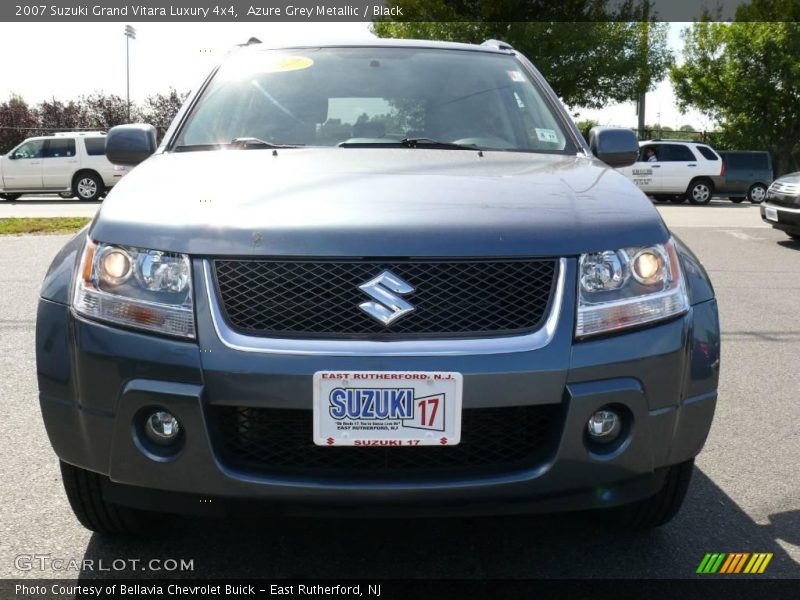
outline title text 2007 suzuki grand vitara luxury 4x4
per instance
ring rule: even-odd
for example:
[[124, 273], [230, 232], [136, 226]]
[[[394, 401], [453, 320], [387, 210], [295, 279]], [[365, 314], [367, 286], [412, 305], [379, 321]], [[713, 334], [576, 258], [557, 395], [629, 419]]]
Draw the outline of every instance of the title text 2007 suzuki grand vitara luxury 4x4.
[[41, 408], [72, 507], [85, 527], [107, 533], [141, 532], [164, 512], [261, 510], [361, 514], [484, 513], [604, 508], [632, 527], [656, 526], [670, 520], [684, 500], [695, 457], [707, 438], [717, 395], [720, 336], [714, 292], [699, 261], [666, 227], [645, 195], [613, 168], [635, 162], [638, 145], [631, 131], [597, 128], [586, 145], [551, 89], [528, 60], [503, 44], [467, 45], [376, 40], [365, 45], [263, 49], [257, 45], [237, 51], [190, 97], [158, 148], [149, 125], [120, 126], [109, 132], [106, 152], [113, 164], [141, 164], [112, 191], [94, 221], [60, 251], [44, 281], [38, 313], [37, 356]]

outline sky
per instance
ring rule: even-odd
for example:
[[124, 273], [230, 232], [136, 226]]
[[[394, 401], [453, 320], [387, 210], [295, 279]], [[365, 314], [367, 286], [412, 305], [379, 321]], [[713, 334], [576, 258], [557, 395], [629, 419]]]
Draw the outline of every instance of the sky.
[[[66, 100], [97, 91], [126, 96], [126, 42], [123, 23], [0, 23], [0, 44], [5, 58], [0, 63], [0, 99], [6, 99], [12, 92], [22, 95], [30, 104], [54, 97]], [[272, 44], [371, 39], [368, 22], [338, 23], [305, 22], [301, 23], [131, 23], [137, 29], [137, 39], [130, 42], [131, 100], [138, 101], [151, 94], [165, 91], [171, 86], [180, 91], [187, 91], [197, 86], [213, 66], [233, 46], [253, 36]], [[699, 130], [713, 129], [713, 123], [695, 111], [682, 116], [677, 109], [670, 83], [665, 81], [647, 96], [647, 122], [672, 127], [688, 124]], [[633, 102], [593, 110], [574, 108], [569, 111], [578, 119], [591, 118], [603, 125], [634, 127], [638, 124]], [[678, 57], [681, 46], [680, 31], [687, 24], [671, 23], [668, 42]], [[18, 60], [8, 59], [15, 54]]]

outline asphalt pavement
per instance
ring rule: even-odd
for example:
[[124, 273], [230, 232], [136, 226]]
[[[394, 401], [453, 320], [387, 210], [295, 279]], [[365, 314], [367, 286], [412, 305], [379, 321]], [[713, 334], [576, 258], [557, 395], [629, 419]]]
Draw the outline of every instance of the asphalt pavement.
[[64, 200], [55, 195], [44, 195], [40, 196], [30, 195], [25, 195], [14, 201], [5, 201], [0, 198], [0, 219], [12, 217], [30, 218], [75, 217], [93, 217], [103, 202], [99, 200], [93, 201], [81, 201], [76, 198]]
[[160, 576], [150, 571], [24, 570], [29, 554], [47, 554], [51, 558], [109, 564], [116, 559], [192, 559], [194, 570], [181, 575], [205, 577], [453, 577], [476, 578], [565, 577], [691, 577], [706, 552], [771, 552], [775, 555], [763, 577], [800, 577], [800, 494], [798, 472], [800, 461], [800, 371], [797, 367], [800, 345], [797, 300], [800, 295], [800, 245], [761, 223], [756, 206], [715, 203], [706, 207], [664, 205], [659, 208], [667, 223], [697, 253], [711, 274], [718, 297], [723, 330], [721, 386], [715, 421], [706, 447], [697, 459], [695, 473], [684, 508], [670, 524], [645, 534], [615, 532], [594, 515], [568, 515], [463, 519], [350, 521], [335, 519], [265, 518], [263, 522], [174, 519], [174, 526], [159, 541], [116, 541], [88, 533], [73, 517], [61, 488], [56, 457], [50, 448], [39, 416], [34, 361], [34, 319], [40, 283], [52, 256], [67, 239], [63, 236], [0, 237], [0, 507], [0, 577], [55, 577]]

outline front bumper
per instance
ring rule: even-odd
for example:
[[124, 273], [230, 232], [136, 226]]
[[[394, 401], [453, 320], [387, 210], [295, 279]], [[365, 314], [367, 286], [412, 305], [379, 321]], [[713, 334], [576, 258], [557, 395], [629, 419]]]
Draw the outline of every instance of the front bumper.
[[[173, 512], [215, 512], [244, 503], [269, 503], [282, 512], [332, 511], [346, 513], [446, 510], [449, 514], [516, 511], [571, 510], [624, 504], [656, 493], [662, 482], [665, 468], [696, 456], [704, 444], [714, 412], [719, 364], [719, 327], [715, 300], [695, 304], [684, 317], [634, 332], [573, 343], [574, 299], [565, 293], [560, 318], [551, 341], [543, 348], [508, 353], [443, 356], [334, 356], [248, 352], [224, 346], [212, 325], [209, 295], [197, 293], [198, 343], [187, 343], [119, 329], [77, 318], [66, 305], [41, 299], [37, 325], [37, 359], [41, 407], [49, 439], [61, 460], [109, 476], [105, 494], [113, 502]], [[464, 375], [463, 411], [490, 407], [555, 406], [560, 415], [550, 448], [534, 462], [522, 466], [442, 475], [438, 477], [391, 476], [378, 479], [330, 475], [316, 477], [289, 471], [244, 471], [230, 464], [221, 453], [212, 415], [222, 406], [241, 406], [268, 409], [305, 409], [311, 414], [313, 372], [321, 370], [393, 370], [458, 371]], [[184, 447], [168, 461], [141, 448], [133, 423], [138, 412], [150, 407], [166, 407], [181, 420], [185, 432]], [[620, 405], [631, 417], [627, 441], [610, 453], [598, 454], [585, 443], [585, 424], [591, 413], [608, 404]], [[575, 281], [575, 262], [570, 261], [566, 281]]]
[[[796, 234], [800, 235], [800, 205], [792, 206], [786, 206], [777, 204], [768, 200], [760, 205], [760, 212], [762, 220], [776, 229], [792, 234]], [[767, 208], [774, 209], [777, 213], [778, 221], [767, 219], [766, 214]]]

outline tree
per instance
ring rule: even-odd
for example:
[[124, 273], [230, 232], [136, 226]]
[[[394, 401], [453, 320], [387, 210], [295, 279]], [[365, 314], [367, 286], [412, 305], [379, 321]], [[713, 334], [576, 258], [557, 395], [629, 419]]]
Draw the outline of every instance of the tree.
[[672, 68], [670, 76], [681, 110], [693, 107], [721, 123], [721, 144], [732, 148], [769, 150], [773, 152], [778, 176], [790, 171], [800, 151], [800, 23], [780, 21], [775, 11], [788, 2], [773, 0], [769, 2], [756, 2], [736, 12], [738, 21], [728, 23], [701, 22], [684, 31], [683, 63]]
[[576, 126], [585, 139], [588, 141], [589, 135], [590, 130], [594, 127], [599, 125], [599, 122], [593, 119], [584, 119], [576, 121]]
[[[600, 22], [601, 18], [608, 17], [603, 0], [573, 0], [553, 11], [551, 3], [505, 1], [476, 3], [467, 1], [456, 3], [443, 0], [396, 0], [392, 3], [402, 7], [406, 15], [430, 17], [438, 22], [396, 22], [380, 21], [373, 24], [373, 31], [380, 37], [410, 38], [479, 43], [492, 38], [508, 42], [532, 61], [566, 104], [575, 107], [599, 108], [610, 102], [630, 101], [637, 98], [643, 87], [648, 91], [663, 78], [672, 62], [672, 56], [667, 46], [667, 23], [649, 23], [648, 43], [642, 47], [642, 28], [629, 4], [622, 3], [630, 16], [630, 21]], [[530, 21], [551, 16], [555, 21]]]
[[160, 93], [153, 95], [147, 97], [143, 105], [134, 111], [132, 108], [132, 115], [136, 115], [137, 120], [151, 124], [156, 128], [159, 138], [163, 136], [172, 121], [182, 105], [187, 95], [186, 93], [180, 93], [175, 89], [171, 87], [166, 94]]
[[[56, 131], [96, 129], [106, 131], [114, 126], [128, 122], [126, 101], [118, 96], [98, 92], [78, 99], [64, 102], [55, 98], [43, 101], [34, 107], [30, 107], [22, 97], [12, 94], [7, 101], [0, 103], [0, 153], [6, 152], [28, 137], [51, 134]], [[160, 93], [148, 97], [140, 108], [132, 104], [131, 116], [133, 120], [139, 120], [153, 124], [162, 136], [179, 109], [187, 94], [178, 92], [171, 88], [166, 94]]]
[[0, 152], [6, 152], [21, 142], [27, 137], [39, 134], [37, 129], [39, 124], [35, 113], [21, 96], [12, 94], [6, 102], [0, 103]]
[[[128, 123], [128, 106], [125, 99], [113, 94], [106, 94], [97, 92], [86, 96], [82, 96], [80, 102], [84, 109], [86, 122], [85, 127], [94, 128], [101, 130], [107, 130], [117, 125]], [[131, 109], [132, 120], [136, 120], [133, 116], [136, 111], [135, 107]]]
[[42, 102], [35, 108], [35, 114], [39, 125], [44, 133], [60, 130], [66, 131], [79, 128], [86, 122], [86, 116], [84, 108], [78, 103], [71, 101], [64, 103], [54, 98]]

